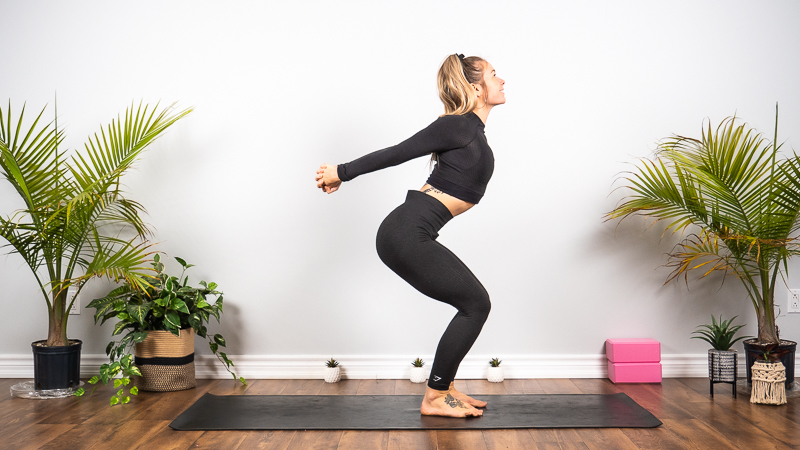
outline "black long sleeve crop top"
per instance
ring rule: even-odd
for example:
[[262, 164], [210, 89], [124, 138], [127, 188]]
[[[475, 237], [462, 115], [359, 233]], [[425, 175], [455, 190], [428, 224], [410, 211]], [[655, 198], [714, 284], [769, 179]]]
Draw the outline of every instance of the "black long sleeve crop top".
[[494, 171], [494, 158], [484, 133], [484, 122], [473, 112], [464, 115], [448, 115], [440, 117], [428, 126], [400, 144], [370, 153], [348, 163], [338, 165], [337, 170], [340, 180], [349, 181], [360, 175], [393, 166], [434, 152], [438, 152], [438, 162], [429, 177], [427, 183], [443, 192], [470, 203], [478, 204]]

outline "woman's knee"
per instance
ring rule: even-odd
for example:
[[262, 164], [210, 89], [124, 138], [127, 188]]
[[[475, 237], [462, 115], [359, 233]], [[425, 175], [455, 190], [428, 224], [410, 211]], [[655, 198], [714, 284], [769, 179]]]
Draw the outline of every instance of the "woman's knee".
[[482, 321], [486, 320], [491, 310], [491, 303], [489, 295], [485, 289], [482, 289], [477, 292], [473, 300], [470, 304], [470, 310], [466, 312], [471, 316], [473, 316]]

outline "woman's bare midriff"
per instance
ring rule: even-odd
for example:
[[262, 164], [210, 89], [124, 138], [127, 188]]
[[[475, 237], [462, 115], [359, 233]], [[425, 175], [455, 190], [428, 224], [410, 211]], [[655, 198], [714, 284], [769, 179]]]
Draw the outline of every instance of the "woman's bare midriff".
[[462, 200], [445, 193], [435, 188], [428, 184], [426, 184], [419, 190], [437, 199], [443, 203], [454, 217], [470, 209], [474, 204]]

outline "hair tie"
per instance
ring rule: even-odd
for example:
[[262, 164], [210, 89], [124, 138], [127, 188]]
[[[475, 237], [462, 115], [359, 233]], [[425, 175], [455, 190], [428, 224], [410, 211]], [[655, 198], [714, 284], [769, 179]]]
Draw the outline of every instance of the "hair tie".
[[463, 62], [465, 58], [463, 54], [457, 54], [458, 58]]

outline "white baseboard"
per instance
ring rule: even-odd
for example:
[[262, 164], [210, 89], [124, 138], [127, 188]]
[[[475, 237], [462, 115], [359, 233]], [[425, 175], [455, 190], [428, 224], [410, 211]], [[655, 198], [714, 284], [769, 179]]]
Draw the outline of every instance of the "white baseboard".
[[[608, 378], [606, 355], [555, 355], [516, 355], [501, 357], [505, 378]], [[323, 377], [324, 363], [331, 355], [228, 355], [235, 364], [234, 372], [248, 379], [314, 379]], [[343, 379], [401, 379], [410, 377], [411, 362], [419, 355], [394, 356], [344, 355], [336, 358], [341, 364]], [[708, 357], [706, 353], [700, 354], [662, 355], [662, 378], [697, 377], [708, 377]], [[33, 378], [33, 355], [0, 355], [0, 378]], [[197, 379], [223, 379], [231, 377], [214, 355], [197, 355], [195, 362]], [[485, 379], [490, 356], [468, 356], [463, 361], [457, 374], [458, 379]], [[83, 354], [81, 358], [81, 375], [86, 378], [97, 374], [100, 366], [109, 361], [104, 354]], [[739, 377], [746, 376], [745, 355], [739, 355]], [[433, 356], [420, 356], [426, 363], [425, 367], [429, 369]]]

